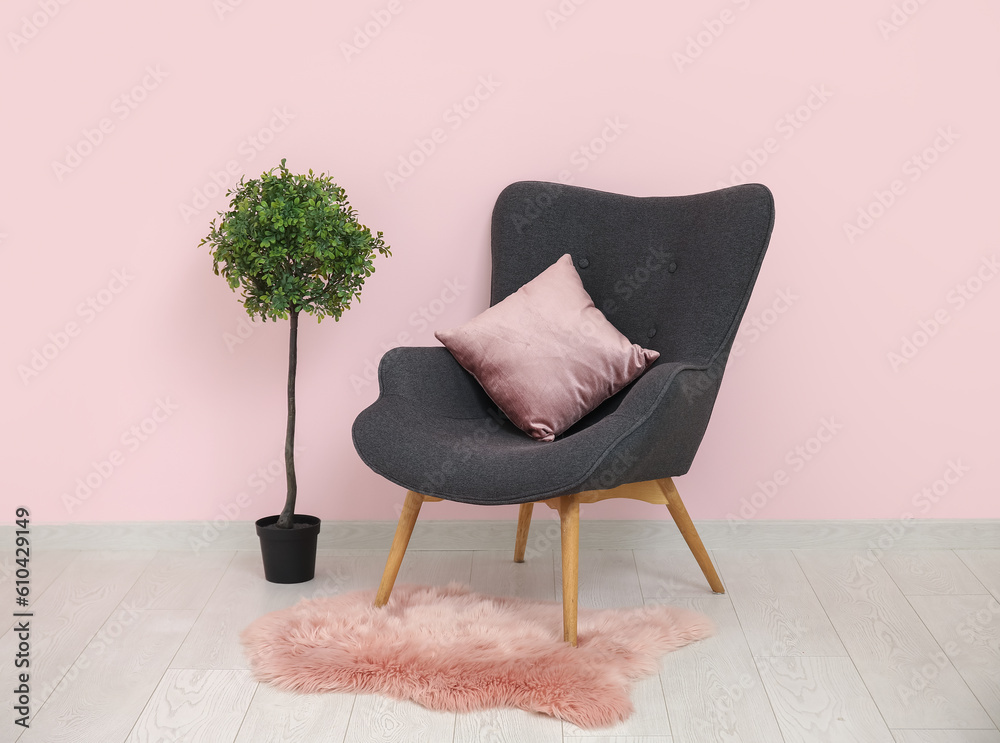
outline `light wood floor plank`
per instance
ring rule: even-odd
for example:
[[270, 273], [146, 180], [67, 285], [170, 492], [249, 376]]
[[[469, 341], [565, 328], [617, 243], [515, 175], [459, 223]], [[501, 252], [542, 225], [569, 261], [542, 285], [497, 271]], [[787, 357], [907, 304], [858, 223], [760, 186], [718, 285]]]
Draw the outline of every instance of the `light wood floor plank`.
[[[643, 600], [632, 550], [603, 550], [580, 552], [579, 579], [579, 610], [643, 606]], [[655, 675], [638, 681], [632, 688], [631, 697], [635, 710], [632, 716], [623, 722], [603, 729], [582, 729], [569, 723], [563, 723], [563, 736], [568, 739], [598, 734], [613, 737], [644, 736], [669, 734], [670, 728], [660, 679]], [[556, 585], [561, 587], [562, 575], [561, 560], [557, 558], [554, 565]], [[557, 596], [561, 602], [561, 589]]]
[[987, 594], [987, 590], [960, 558], [952, 550], [931, 550], [911, 551], [889, 550], [880, 556], [879, 560], [904, 595]]
[[975, 550], [956, 550], [956, 555], [967, 565], [977, 578], [996, 599], [1000, 600], [1000, 549], [979, 549]]
[[[29, 570], [29, 581], [28, 610], [30, 610], [56, 578], [67, 568], [78, 555], [76, 551], [53, 551], [32, 549], [29, 554], [28, 572]], [[22, 567], [17, 564], [14, 550], [0, 551], [0, 596], [11, 597], [12, 605], [14, 601], [18, 569]], [[0, 634], [6, 632], [14, 623], [12, 618], [5, 613], [0, 616]]]
[[624, 736], [620, 737], [614, 736], [586, 736], [573, 739], [573, 743], [673, 743], [673, 739], [669, 736]]
[[215, 588], [236, 553], [219, 551], [195, 553], [191, 551], [161, 551], [156, 553], [125, 598], [124, 602], [141, 609], [166, 610], [201, 610], [209, 600]]
[[238, 636], [248, 624], [261, 615], [293, 605], [302, 599], [335, 594], [349, 590], [375, 587], [381, 572], [377, 554], [357, 555], [322, 554], [317, 557], [316, 579], [306, 583], [285, 585], [268, 583], [264, 578], [259, 552], [241, 551], [233, 558], [194, 627], [171, 664], [172, 668], [231, 670], [246, 670], [248, 666]]
[[412, 702], [392, 699], [387, 697], [365, 694], [358, 694], [350, 718], [344, 743], [445, 743], [454, 739], [456, 713], [430, 710]]
[[160, 743], [164, 741], [184, 741], [188, 743], [216, 743], [232, 741], [238, 732], [257, 685], [248, 671], [215, 671], [180, 669], [169, 669], [164, 674], [148, 703], [124, 743]]
[[311, 743], [317, 741], [343, 743], [355, 698], [355, 694], [299, 694], [276, 689], [260, 683], [257, 689], [234, 743]]
[[732, 605], [725, 596], [707, 598], [680, 598], [669, 601], [671, 605], [688, 608], [708, 615], [715, 624], [715, 635], [666, 655], [662, 665], [660, 675], [670, 717], [672, 733], [675, 743], [779, 743], [782, 739], [769, 701]]
[[1000, 733], [996, 730], [893, 730], [895, 743], [1000, 743]]
[[492, 709], [458, 714], [456, 718], [455, 741], [463, 743], [521, 743], [527, 741], [534, 743], [560, 743], [563, 739], [563, 726], [560, 720], [544, 715], [531, 713], [518, 709]]
[[809, 583], [791, 550], [766, 549], [750, 550], [725, 549], [714, 550], [712, 554], [720, 570], [724, 571], [727, 578], [736, 581], [733, 588], [744, 593], [755, 592], [770, 596], [796, 595], [804, 589], [811, 591]]
[[309, 583], [291, 587], [266, 583], [263, 577], [259, 554], [249, 551], [240, 551], [232, 560], [210, 599], [171, 664], [171, 668], [181, 668], [211, 670], [246, 670], [248, 666], [238, 639], [240, 632], [257, 617], [296, 602], [298, 592], [308, 590]]
[[374, 590], [379, 582], [388, 552], [387, 550], [319, 550], [317, 556], [316, 575], [313, 581], [300, 585], [302, 598], [317, 598], [336, 595], [356, 590]]
[[[472, 576], [473, 551], [412, 551], [405, 555], [395, 584], [410, 584], [436, 586], [445, 586], [453, 582], [468, 586]], [[377, 564], [377, 573], [380, 580], [385, 561], [383, 557]]]
[[799, 595], [761, 596], [739, 592], [732, 592], [732, 601], [739, 617], [752, 653], [758, 656], [777, 656], [846, 657], [848, 654], [821, 604], [811, 591], [805, 591]]
[[194, 622], [196, 611], [138, 611], [128, 625], [123, 618], [115, 630], [117, 619], [113, 617], [93, 641], [81, 653], [58, 687], [40, 709], [31, 726], [20, 738], [21, 743], [116, 743], [124, 740], [156, 688], [170, 660]]
[[[538, 502], [533, 509], [533, 515], [525, 551], [525, 562], [527, 563], [551, 554], [558, 555], [560, 550], [561, 534], [560, 520], [557, 511]], [[509, 549], [513, 555], [514, 542], [513, 538], [508, 544], [505, 537], [500, 537], [504, 540], [502, 544], [497, 544], [487, 538], [481, 538], [475, 549], [495, 551]], [[517, 514], [512, 523], [516, 528]], [[581, 533], [581, 542], [585, 538]], [[488, 537], [485, 533], [481, 537]]]
[[757, 665], [786, 743], [893, 743], [892, 736], [850, 658], [812, 657], [791, 658], [756, 658]]
[[[152, 553], [93, 552], [78, 554], [29, 608], [35, 614], [31, 619], [31, 676], [33, 687], [33, 701], [38, 705], [49, 695], [83, 650], [118, 608], [120, 603], [152, 557]], [[0, 657], [13, 658], [15, 639], [11, 629], [0, 638]]]
[[802, 550], [794, 552], [890, 728], [983, 728], [993, 724], [955, 668], [946, 660], [933, 684], [916, 690], [914, 680], [920, 669], [943, 652], [881, 565], [866, 558], [864, 554], [829, 550]]
[[[657, 550], [635, 550], [634, 555], [643, 597], [649, 600], [667, 601], [675, 597], [701, 597], [714, 595], [704, 575], [689, 549], [659, 549]], [[726, 577], [720, 569], [720, 576], [725, 584]]]
[[713, 553], [720, 570], [727, 580], [728, 592], [738, 616], [753, 656], [847, 656], [847, 651], [791, 551], [783, 550], [720, 550]]
[[[917, 613], [993, 720], [994, 725], [1000, 726], [1000, 602], [990, 595], [980, 596], [911, 596], [910, 601]], [[935, 683], [939, 663], [930, 661], [919, 670], [928, 683]]]
[[[579, 578], [578, 597], [580, 609], [597, 608], [637, 607], [643, 605], [643, 596], [640, 586], [634, 556], [631, 550], [597, 550], [585, 552], [581, 551], [579, 557]], [[561, 561], [557, 553], [554, 563], [555, 583], [558, 589], [557, 600], [561, 600], [561, 584], [562, 578]]]
[[474, 591], [490, 595], [515, 597], [533, 600], [548, 601], [555, 601], [557, 597], [555, 587], [554, 556], [551, 552], [539, 555], [522, 563], [514, 563], [511, 551], [478, 551], [473, 553], [473, 561], [470, 588]]

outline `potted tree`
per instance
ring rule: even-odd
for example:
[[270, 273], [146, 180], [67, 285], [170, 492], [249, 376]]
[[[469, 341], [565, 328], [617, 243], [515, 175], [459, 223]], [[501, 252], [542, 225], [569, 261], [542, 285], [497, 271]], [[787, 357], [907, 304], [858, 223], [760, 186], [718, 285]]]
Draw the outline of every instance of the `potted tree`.
[[215, 273], [223, 276], [234, 291], [241, 290], [243, 305], [251, 318], [290, 320], [285, 457], [287, 492], [282, 513], [258, 519], [255, 526], [260, 539], [266, 580], [278, 583], [297, 583], [313, 579], [320, 519], [295, 513], [297, 486], [294, 464], [295, 400], [298, 319], [301, 312], [312, 314], [320, 321], [329, 315], [338, 321], [353, 299], [359, 299], [364, 280], [373, 273], [373, 254], [391, 255], [381, 236], [359, 223], [345, 192], [326, 173], [301, 175], [290, 174], [282, 158], [280, 166], [264, 173], [258, 179], [242, 180], [226, 194], [232, 198], [227, 212], [220, 212], [200, 245], [209, 244]]

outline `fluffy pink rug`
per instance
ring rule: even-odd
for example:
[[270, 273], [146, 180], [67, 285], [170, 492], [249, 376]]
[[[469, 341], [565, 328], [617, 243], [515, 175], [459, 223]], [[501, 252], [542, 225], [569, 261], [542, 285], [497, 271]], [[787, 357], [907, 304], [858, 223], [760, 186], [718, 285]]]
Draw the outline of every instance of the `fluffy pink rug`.
[[240, 636], [256, 678], [284, 689], [302, 692], [342, 691], [378, 692], [440, 710], [466, 711], [494, 707], [516, 707], [551, 715], [584, 727], [604, 726], [625, 719], [633, 712], [628, 690], [632, 681], [657, 672], [660, 655], [712, 634], [709, 619], [694, 612], [662, 606], [608, 610], [580, 610], [577, 649], [562, 641], [562, 604], [480, 595], [454, 583], [445, 588], [397, 585], [388, 604], [380, 610], [373, 607], [374, 591], [361, 591], [303, 602], [258, 618]]

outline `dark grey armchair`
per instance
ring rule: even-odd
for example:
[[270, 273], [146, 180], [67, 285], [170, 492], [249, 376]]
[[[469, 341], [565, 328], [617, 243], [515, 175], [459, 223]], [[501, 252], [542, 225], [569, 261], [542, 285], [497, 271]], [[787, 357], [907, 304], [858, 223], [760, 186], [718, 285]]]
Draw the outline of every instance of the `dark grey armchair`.
[[560, 512], [565, 640], [576, 645], [576, 622], [579, 504], [621, 496], [666, 505], [714, 591], [722, 593], [724, 588], [670, 478], [687, 473], [706, 430], [732, 343], [746, 307], [773, 228], [773, 196], [764, 185], [748, 184], [692, 196], [638, 198], [553, 183], [518, 181], [499, 195], [492, 217], [492, 306], [570, 252], [585, 286], [597, 306], [630, 341], [661, 352], [653, 368], [549, 444], [535, 441], [506, 421], [477, 382], [443, 347], [393, 349], [383, 356], [379, 369], [380, 398], [357, 417], [352, 432], [360, 458], [375, 472], [409, 490], [376, 600], [377, 607], [387, 602], [422, 503], [441, 499], [480, 505], [521, 504], [514, 559], [522, 562], [534, 503], [543, 501]]

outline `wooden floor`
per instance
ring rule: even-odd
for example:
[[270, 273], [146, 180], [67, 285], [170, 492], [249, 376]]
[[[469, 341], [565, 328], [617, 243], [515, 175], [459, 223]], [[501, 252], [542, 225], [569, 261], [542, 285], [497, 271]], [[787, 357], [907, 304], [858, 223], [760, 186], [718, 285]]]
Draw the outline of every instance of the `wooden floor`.
[[[474, 714], [442, 713], [372, 695], [332, 694], [299, 696], [275, 691], [252, 680], [237, 640], [238, 632], [256, 617], [302, 598], [377, 586], [386, 551], [321, 551], [316, 581], [291, 587], [265, 583], [257, 551], [203, 552], [41, 552], [33, 555], [31, 643], [31, 727], [26, 732], [13, 724], [14, 657], [18, 650], [10, 611], [0, 615], [0, 694], [3, 698], [0, 741], [88, 743], [195, 741], [214, 743], [356, 741], [645, 743], [782, 742], [907, 743], [1000, 743], [1000, 550], [889, 551], [876, 561], [859, 552], [840, 550], [711, 551], [729, 593], [712, 595], [688, 551], [616, 550], [581, 552], [581, 608], [667, 603], [703, 611], [716, 622], [716, 636], [666, 656], [659, 673], [634, 688], [635, 714], [626, 722], [609, 729], [585, 731], [553, 719], [506, 708]], [[404, 560], [399, 582], [434, 584], [460, 581], [481, 592], [555, 600], [560, 583], [558, 554], [537, 551], [522, 565], [513, 564], [510, 551], [411, 551]], [[13, 597], [12, 554], [0, 552], [0, 595]]]

